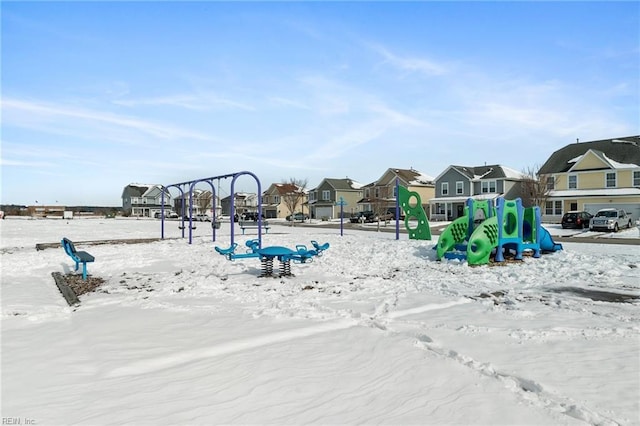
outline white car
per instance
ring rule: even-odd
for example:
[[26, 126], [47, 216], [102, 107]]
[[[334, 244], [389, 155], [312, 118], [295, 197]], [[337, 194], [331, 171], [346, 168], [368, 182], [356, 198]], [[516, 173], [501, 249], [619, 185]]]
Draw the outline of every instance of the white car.
[[618, 232], [619, 229], [626, 228], [631, 228], [633, 223], [631, 218], [624, 210], [612, 208], [606, 208], [598, 211], [595, 216], [591, 219], [589, 229], [592, 231], [600, 230]]
[[195, 221], [199, 221], [203, 222], [206, 221], [210, 222], [211, 220], [211, 218], [206, 214], [196, 214], [194, 218]]

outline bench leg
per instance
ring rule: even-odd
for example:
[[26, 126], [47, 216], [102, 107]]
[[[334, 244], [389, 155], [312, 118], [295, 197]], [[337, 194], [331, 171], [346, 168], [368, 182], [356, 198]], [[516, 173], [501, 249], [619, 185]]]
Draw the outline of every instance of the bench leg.
[[75, 263], [75, 271], [78, 271], [79, 267], [79, 263], [77, 260]]
[[86, 262], [82, 262], [83, 264], [83, 280], [85, 280], [86, 282], [87, 276], [87, 266]]

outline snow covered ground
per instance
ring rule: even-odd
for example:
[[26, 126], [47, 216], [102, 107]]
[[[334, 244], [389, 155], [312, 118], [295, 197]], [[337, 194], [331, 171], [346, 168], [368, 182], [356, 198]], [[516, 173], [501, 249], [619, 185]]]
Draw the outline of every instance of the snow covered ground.
[[[159, 221], [113, 219], [1, 220], [2, 378], [1, 417], [39, 425], [82, 424], [433, 424], [534, 425], [551, 424], [640, 425], [640, 245], [564, 243], [564, 251], [499, 266], [470, 267], [464, 262], [436, 262], [432, 241], [394, 240], [395, 234], [346, 229], [343, 237], [337, 229], [273, 225], [262, 245], [294, 245], [329, 242], [332, 247], [312, 263], [292, 266], [292, 278], [261, 278], [258, 259], [229, 261], [215, 252], [214, 245], [229, 246], [229, 225], [223, 226], [214, 244], [208, 224], [198, 222], [193, 245], [188, 245], [174, 221], [167, 224], [165, 240], [140, 244], [76, 245], [97, 257], [88, 272], [107, 281], [98, 291], [80, 296], [81, 305], [69, 308], [53, 281], [52, 272], [72, 272], [73, 264], [60, 248], [35, 251], [35, 243], [56, 243], [63, 237], [81, 241], [159, 237]], [[630, 229], [614, 236], [638, 239], [638, 229]], [[240, 243], [257, 235], [241, 236], [238, 229], [235, 240]], [[550, 226], [551, 235], [566, 234]]]

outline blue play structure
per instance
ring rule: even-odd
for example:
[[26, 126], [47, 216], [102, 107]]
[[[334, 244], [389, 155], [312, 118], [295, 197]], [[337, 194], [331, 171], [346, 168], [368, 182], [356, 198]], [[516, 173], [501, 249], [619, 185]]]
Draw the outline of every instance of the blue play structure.
[[496, 201], [495, 208], [490, 200], [480, 201], [469, 198], [466, 203], [465, 214], [452, 222], [442, 233], [436, 247], [438, 260], [444, 259], [455, 259], [466, 260], [469, 265], [480, 265], [489, 263], [490, 257], [493, 253], [495, 262], [505, 262], [504, 252], [513, 252], [515, 260], [521, 260], [525, 250], [532, 250], [534, 259], [540, 257], [541, 253], [562, 250], [562, 245], [555, 243], [547, 230], [541, 226], [541, 216], [539, 207], [523, 208], [521, 199], [507, 200], [500, 196]]
[[252, 258], [260, 258], [261, 264], [261, 277], [273, 276], [273, 262], [276, 258], [280, 263], [279, 276], [292, 276], [291, 269], [291, 260], [295, 263], [311, 263], [316, 256], [322, 256], [323, 252], [329, 248], [329, 243], [325, 243], [321, 245], [316, 241], [311, 241], [314, 248], [309, 250], [305, 245], [297, 245], [295, 250], [282, 246], [278, 246], [260, 247], [260, 241], [256, 239], [247, 240], [245, 244], [248, 248], [245, 253], [236, 253], [238, 244], [234, 242], [229, 248], [224, 249], [216, 246], [215, 250], [220, 254], [232, 261], [237, 259]]

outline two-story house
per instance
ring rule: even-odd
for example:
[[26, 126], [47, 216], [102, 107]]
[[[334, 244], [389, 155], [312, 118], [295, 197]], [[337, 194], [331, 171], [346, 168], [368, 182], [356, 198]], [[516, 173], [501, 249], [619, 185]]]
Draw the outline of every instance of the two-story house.
[[125, 215], [144, 217], [154, 217], [155, 213], [161, 211], [162, 207], [162, 192], [165, 191], [164, 200], [164, 207], [165, 211], [171, 211], [171, 197], [168, 191], [158, 184], [142, 184], [132, 183], [125, 187], [122, 194], [123, 210]]
[[262, 201], [262, 210], [265, 218], [284, 218], [289, 215], [297, 212], [308, 213], [304, 211], [307, 200], [307, 195], [304, 189], [297, 186], [291, 183], [275, 183], [270, 185], [268, 189], [263, 192]]
[[573, 143], [554, 152], [538, 171], [538, 176], [546, 180], [549, 191], [542, 214], [545, 221], [558, 222], [566, 211], [583, 210], [594, 214], [601, 208], [613, 207], [626, 210], [636, 221], [640, 216], [640, 135], [611, 139]]
[[435, 178], [412, 168], [408, 169], [388, 168], [378, 180], [363, 187], [363, 197], [358, 203], [360, 211], [373, 211], [377, 214], [382, 214], [389, 209], [395, 208], [396, 202], [396, 181], [402, 186], [406, 188], [410, 191], [417, 192], [420, 196], [421, 200], [424, 205], [428, 205], [428, 201], [435, 196]]
[[[197, 214], [206, 214], [211, 217], [216, 209], [212, 191], [195, 188], [191, 194], [192, 206], [192, 212], [194, 216]], [[184, 194], [184, 202], [181, 196], [174, 199], [174, 207], [176, 212], [181, 215], [184, 213], [185, 217], [189, 214], [190, 206], [190, 199], [188, 191]], [[184, 211], [183, 208], [183, 203], [184, 205]]]
[[343, 202], [342, 210], [347, 215], [357, 210], [357, 203], [362, 197], [362, 189], [363, 185], [348, 178], [341, 179], [325, 178], [321, 182], [317, 187], [310, 190], [308, 195], [309, 201], [309, 208], [311, 212], [311, 217], [318, 219], [328, 219], [339, 218], [341, 207], [338, 203]]
[[469, 198], [481, 200], [486, 199], [494, 199], [500, 196], [510, 199], [520, 197], [522, 192], [522, 183], [526, 176], [522, 173], [510, 168], [500, 165], [488, 165], [471, 167], [465, 166], [451, 165], [440, 174], [435, 180], [435, 188], [436, 196], [429, 200], [430, 218], [434, 220], [454, 220], [464, 214], [465, 201]]
[[[239, 215], [243, 213], [250, 212], [257, 212], [258, 204], [258, 197], [256, 193], [251, 193], [237, 192], [233, 198], [234, 206], [234, 212]], [[232, 198], [230, 195], [226, 197], [221, 199], [221, 204], [222, 214], [226, 215], [230, 214]]]

